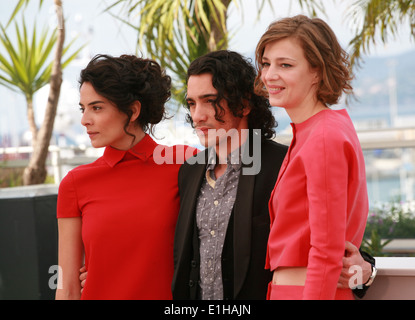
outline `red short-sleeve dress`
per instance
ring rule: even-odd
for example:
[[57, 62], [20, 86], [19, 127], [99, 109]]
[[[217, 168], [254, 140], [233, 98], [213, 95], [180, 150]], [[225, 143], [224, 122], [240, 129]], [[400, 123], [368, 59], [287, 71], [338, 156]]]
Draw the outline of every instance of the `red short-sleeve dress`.
[[[177, 180], [179, 168], [183, 161], [175, 161], [177, 150], [184, 154], [187, 147], [165, 147], [158, 144], [147, 134], [138, 144], [128, 151], [121, 151], [107, 146], [102, 157], [90, 164], [80, 166], [70, 171], [62, 181], [59, 188], [57, 212], [57, 218], [82, 217], [82, 236], [85, 252], [85, 265], [88, 272], [87, 279], [81, 299], [171, 299], [171, 282], [173, 274], [173, 243], [175, 226], [179, 208], [178, 184]], [[176, 158], [183, 160], [184, 156], [180, 155]], [[157, 153], [159, 159], [154, 158]]]

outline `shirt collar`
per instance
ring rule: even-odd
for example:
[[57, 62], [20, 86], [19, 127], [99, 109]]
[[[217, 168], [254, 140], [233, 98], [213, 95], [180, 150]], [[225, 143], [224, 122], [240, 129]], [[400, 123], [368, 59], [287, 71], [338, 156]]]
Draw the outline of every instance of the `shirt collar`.
[[119, 150], [114, 148], [110, 146], [107, 146], [104, 152], [103, 157], [107, 164], [111, 167], [113, 167], [124, 159], [126, 156], [131, 158], [131, 156], [136, 158], [144, 162], [154, 155], [153, 154], [155, 148], [157, 144], [147, 133], [143, 139], [134, 146], [128, 150]]
[[[228, 166], [230, 166], [236, 171], [240, 169], [242, 165], [242, 156], [241, 156], [245, 146], [245, 142], [244, 144], [227, 155], [226, 161]], [[208, 156], [208, 160], [206, 170], [214, 170], [215, 167], [218, 161], [218, 159], [215, 148], [210, 148]]]

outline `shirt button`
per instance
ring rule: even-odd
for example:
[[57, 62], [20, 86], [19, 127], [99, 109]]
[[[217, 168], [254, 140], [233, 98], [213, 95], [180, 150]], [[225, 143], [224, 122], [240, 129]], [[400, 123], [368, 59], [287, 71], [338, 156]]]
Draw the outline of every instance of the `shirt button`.
[[209, 233], [213, 236], [215, 235], [215, 231], [213, 230]]
[[216, 207], [219, 203], [219, 201], [215, 200], [214, 203], [214, 204]]

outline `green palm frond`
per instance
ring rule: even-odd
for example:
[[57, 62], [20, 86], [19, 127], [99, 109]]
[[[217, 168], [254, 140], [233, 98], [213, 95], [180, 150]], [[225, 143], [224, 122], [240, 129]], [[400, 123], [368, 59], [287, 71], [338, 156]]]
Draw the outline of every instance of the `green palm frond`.
[[[42, 32], [38, 32], [35, 21], [32, 34], [28, 34], [26, 23], [23, 17], [20, 26], [16, 21], [14, 25], [14, 38], [17, 39], [13, 42], [9, 36], [10, 32], [5, 27], [0, 24], [0, 43], [4, 49], [5, 53], [0, 55], [0, 84], [4, 85], [13, 90], [22, 92], [27, 97], [31, 97], [37, 91], [48, 83], [51, 75], [52, 67], [52, 53], [57, 40], [57, 30], [50, 31], [45, 27]], [[84, 46], [81, 46], [68, 57], [65, 57], [62, 63], [62, 68], [66, 67], [79, 53]], [[74, 38], [64, 49], [63, 54], [68, 53], [68, 50], [73, 46]]]
[[309, 15], [314, 17], [317, 16], [318, 12], [324, 14], [325, 14], [324, 5], [322, 0], [298, 0], [298, 2], [301, 8], [308, 12]]
[[[19, 0], [19, 2], [17, 3], [15, 8], [7, 24], [6, 25], [6, 29], [10, 24], [15, 18], [18, 12], [23, 9], [29, 4], [30, 0]], [[43, 0], [39, 0], [39, 8], [42, 6], [43, 2]]]
[[371, 45], [375, 45], [379, 39], [382, 43], [386, 43], [390, 37], [396, 38], [400, 27], [405, 23], [409, 22], [411, 36], [415, 41], [415, 2], [412, 0], [356, 0], [348, 12], [347, 18], [356, 26], [354, 38], [350, 41], [351, 53], [351, 60], [353, 65], [359, 65], [362, 55], [369, 53]]
[[[238, 6], [241, 0], [116, 0], [106, 10], [124, 23], [137, 30], [137, 47], [146, 51], [149, 56], [160, 62], [162, 66], [172, 72], [174, 81], [173, 97], [177, 101], [181, 102], [184, 96], [187, 69], [191, 61], [208, 52], [215, 49], [226, 49], [229, 41], [229, 34], [226, 28], [227, 8], [231, 2]], [[219, 33], [218, 40], [212, 37], [213, 28]], [[262, 8], [264, 2], [273, 2], [269, 0], [260, 0], [258, 5]], [[109, 12], [117, 7], [122, 9], [116, 14]]]

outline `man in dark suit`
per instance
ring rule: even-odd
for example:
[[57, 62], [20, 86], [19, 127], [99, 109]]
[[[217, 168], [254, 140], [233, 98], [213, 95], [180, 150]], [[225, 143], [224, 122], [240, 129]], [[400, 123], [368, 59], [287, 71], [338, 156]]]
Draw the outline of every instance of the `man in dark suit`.
[[[288, 147], [273, 141], [275, 121], [267, 101], [253, 92], [254, 82], [256, 73], [254, 68], [247, 60], [237, 53], [228, 51], [216, 51], [201, 57], [192, 62], [188, 70], [187, 93], [186, 101], [190, 114], [188, 118], [206, 149], [184, 163], [179, 172], [180, 211], [176, 228], [174, 247], [174, 263], [175, 267], [172, 285], [173, 299], [266, 299], [267, 286], [271, 279], [271, 273], [264, 269], [269, 228], [268, 202]], [[372, 267], [363, 260], [356, 249], [352, 258], [347, 258], [359, 263], [363, 270], [361, 283], [366, 282]], [[350, 280], [350, 275], [341, 273], [344, 279]]]
[[[267, 100], [256, 95], [253, 91], [256, 72], [251, 63], [236, 52], [217, 51], [198, 58], [188, 67], [187, 104], [190, 114], [188, 119], [195, 128], [201, 142], [207, 148], [184, 163], [179, 172], [180, 209], [174, 241], [174, 271], [172, 290], [174, 299], [265, 299], [272, 273], [264, 269], [270, 223], [269, 219], [268, 202], [277, 178], [279, 170], [288, 148], [273, 141], [276, 123]], [[344, 259], [344, 268], [338, 284], [347, 287], [353, 275], [348, 273], [350, 266], [359, 266], [362, 271], [359, 284], [373, 281], [371, 264], [364, 261], [357, 248], [347, 242], [347, 253]], [[83, 287], [87, 274], [83, 267], [80, 278]], [[370, 256], [364, 258], [373, 263]]]

